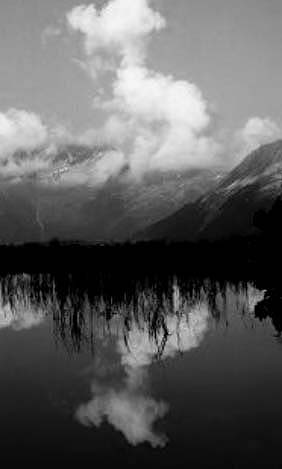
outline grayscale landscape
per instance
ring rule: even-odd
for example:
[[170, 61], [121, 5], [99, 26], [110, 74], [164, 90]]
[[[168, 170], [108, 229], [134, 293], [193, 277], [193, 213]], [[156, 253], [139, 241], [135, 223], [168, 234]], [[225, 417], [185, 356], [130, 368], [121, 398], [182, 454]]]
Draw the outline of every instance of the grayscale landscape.
[[2, 467], [87, 467], [227, 469], [255, 468], [282, 469], [281, 445], [282, 427], [282, 281], [280, 270], [282, 259], [282, 148], [281, 85], [282, 2], [276, 0], [87, 0], [1, 0], [0, 5], [0, 388], [0, 451]]

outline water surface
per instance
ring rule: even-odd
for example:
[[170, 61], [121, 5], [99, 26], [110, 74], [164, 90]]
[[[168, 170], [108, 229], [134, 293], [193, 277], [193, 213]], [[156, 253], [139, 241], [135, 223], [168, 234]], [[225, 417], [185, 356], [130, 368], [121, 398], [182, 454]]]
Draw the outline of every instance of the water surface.
[[133, 280], [121, 288], [113, 278], [100, 279], [87, 277], [87, 282], [72, 275], [57, 276], [20, 274], [1, 277], [0, 300], [0, 366], [1, 382], [0, 419], [0, 448], [2, 461], [15, 461], [39, 464], [58, 462], [67, 466], [74, 462], [99, 466], [109, 464], [140, 467], [149, 464], [158, 467], [282, 467], [281, 445], [282, 429], [282, 354], [280, 310], [282, 305], [277, 287], [265, 289], [254, 282], [223, 282], [207, 279], [170, 278]]

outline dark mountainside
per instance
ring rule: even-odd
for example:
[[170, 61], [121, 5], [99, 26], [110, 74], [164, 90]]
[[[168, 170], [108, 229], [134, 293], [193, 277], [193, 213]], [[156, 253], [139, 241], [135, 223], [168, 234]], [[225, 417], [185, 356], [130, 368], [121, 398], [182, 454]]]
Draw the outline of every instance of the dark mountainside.
[[[152, 174], [139, 182], [128, 179], [125, 168], [115, 177], [100, 185], [88, 185], [84, 183], [66, 184], [64, 178], [70, 176], [75, 178], [78, 173], [87, 170], [87, 165], [102, 158], [105, 152], [114, 150], [110, 148], [67, 145], [58, 149], [51, 168], [39, 171], [28, 177], [20, 177], [15, 180], [3, 179], [1, 183], [0, 198], [0, 243], [48, 242], [54, 238], [64, 241], [73, 240], [90, 243], [128, 240], [136, 232], [172, 214], [188, 201], [193, 201], [216, 184], [221, 175], [220, 171], [202, 170], [195, 170], [184, 173]], [[16, 159], [24, 160], [27, 155], [23, 152], [17, 152]]]
[[176, 213], [158, 223], [153, 225], [136, 236], [136, 240], [147, 240], [190, 241], [227, 239], [234, 236], [248, 236], [256, 234], [258, 230], [253, 223], [254, 214], [259, 210], [270, 208], [274, 201], [282, 193], [282, 140], [263, 146], [249, 155], [245, 160], [228, 175], [222, 179], [216, 187], [201, 197], [195, 202], [186, 205]]

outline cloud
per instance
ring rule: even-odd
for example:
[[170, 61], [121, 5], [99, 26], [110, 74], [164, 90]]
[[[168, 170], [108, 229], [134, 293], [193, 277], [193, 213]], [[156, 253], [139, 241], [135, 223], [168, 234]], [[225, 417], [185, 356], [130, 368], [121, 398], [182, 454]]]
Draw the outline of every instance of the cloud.
[[253, 117], [248, 120], [245, 126], [242, 130], [242, 136], [245, 141], [255, 145], [260, 144], [271, 141], [281, 135], [281, 128], [274, 121], [269, 118], [265, 118]]
[[[213, 130], [214, 120], [208, 103], [197, 85], [151, 69], [147, 65], [149, 45], [154, 33], [160, 33], [166, 26], [166, 19], [154, 9], [150, 0], [111, 0], [100, 9], [95, 4], [77, 6], [67, 13], [67, 22], [70, 30], [81, 35], [84, 53], [82, 57], [74, 59], [79, 66], [88, 72], [95, 83], [95, 96], [92, 106], [98, 109], [104, 118], [103, 124], [80, 135], [68, 131], [62, 126], [56, 128], [47, 126], [36, 113], [14, 109], [0, 113], [0, 173], [2, 177], [18, 177], [53, 168], [53, 159], [59, 144], [72, 143], [106, 146], [103, 155], [66, 170], [60, 172], [59, 183], [70, 186], [78, 184], [95, 185], [105, 184], [109, 178], [119, 176], [123, 169], [127, 168], [129, 177], [140, 178], [148, 172], [163, 171], [184, 171], [188, 169], [222, 165], [224, 153], [235, 155], [236, 163], [251, 150], [281, 136], [281, 128], [269, 118], [262, 119], [257, 117], [249, 119], [245, 126], [227, 139], [218, 139]], [[48, 26], [43, 33], [44, 40], [61, 35], [61, 28]], [[25, 157], [13, 154], [19, 150], [26, 151]], [[111, 79], [109, 88], [104, 88], [108, 75]], [[225, 160], [228, 165], [234, 163], [234, 157]], [[108, 151], [109, 144], [118, 149]]]
[[139, 177], [148, 171], [184, 170], [188, 168], [213, 165], [220, 150], [220, 144], [210, 135], [211, 119], [209, 107], [197, 85], [184, 80], [177, 80], [172, 76], [151, 70], [146, 65], [148, 43], [153, 33], [161, 31], [166, 25], [166, 21], [159, 12], [152, 9], [150, 0], [112, 0], [99, 10], [93, 5], [76, 7], [67, 14], [67, 20], [70, 28], [82, 35], [86, 60], [90, 74], [94, 80], [103, 73], [110, 72], [112, 77], [111, 96], [107, 98], [99, 96], [98, 107], [106, 113], [104, 134], [108, 131], [108, 139], [116, 138], [119, 131], [122, 136], [122, 147], [133, 176]]
[[268, 117], [264, 118], [256, 117], [251, 117], [246, 123], [244, 127], [235, 133], [234, 145], [235, 147], [235, 152], [237, 155], [237, 160], [242, 158], [262, 145], [273, 142], [278, 139], [282, 138], [282, 128], [274, 121]]
[[0, 112], [0, 149], [1, 147], [0, 159], [5, 158], [7, 154], [10, 154], [20, 149], [31, 151], [40, 146], [46, 143], [48, 135], [48, 131], [46, 127], [42, 122], [41, 118], [35, 113], [24, 111], [25, 110], [10, 109], [6, 113]]
[[[86, 135], [74, 135], [62, 125], [51, 126], [44, 123], [38, 114], [22, 110], [10, 109], [5, 113], [0, 111], [0, 174], [1, 178], [17, 179], [25, 176], [44, 172], [60, 174], [59, 180], [45, 178], [46, 183], [67, 186], [86, 185], [95, 186], [104, 184], [112, 177], [118, 175], [125, 164], [124, 156], [122, 152], [105, 145], [99, 144], [97, 132], [90, 132]], [[84, 162], [78, 158], [75, 165], [67, 165], [67, 161], [59, 164], [55, 160], [57, 152], [67, 144], [78, 144], [89, 146], [89, 157]]]
[[144, 67], [134, 66], [119, 69], [113, 87], [113, 100], [105, 105], [114, 111], [115, 116], [119, 113], [122, 117], [125, 129], [129, 128], [133, 130], [128, 135], [128, 140], [131, 151], [129, 163], [134, 174], [157, 170], [184, 170], [188, 168], [207, 166], [214, 163], [215, 157], [220, 147], [208, 134], [208, 129], [211, 123], [211, 118], [208, 111], [208, 106], [196, 85], [183, 81], [177, 81], [171, 76], [167, 76], [151, 71]]
[[101, 52], [106, 52], [110, 55], [117, 55], [122, 57], [123, 64], [139, 63], [145, 60], [145, 45], [147, 37], [154, 31], [158, 31], [165, 27], [166, 23], [164, 18], [150, 7], [148, 0], [112, 0], [99, 11], [94, 4], [77, 6], [67, 14], [67, 20], [69, 25], [74, 31], [78, 31], [83, 34], [84, 38], [85, 51], [88, 56]]
[[[105, 148], [98, 157], [94, 151], [92, 157], [83, 162], [78, 162], [78, 164], [74, 165], [67, 170], [63, 170], [60, 175], [59, 182], [60, 186], [70, 187], [79, 185], [90, 186], [90, 187], [103, 185], [111, 178], [120, 174], [121, 171], [124, 166], [125, 162], [123, 153], [117, 150], [109, 150]], [[53, 185], [58, 185], [56, 179], [53, 179]]]
[[14, 109], [10, 109], [6, 112], [0, 112], [0, 176], [6, 178], [15, 178], [49, 168], [52, 162], [52, 153], [50, 150], [55, 141], [60, 142], [62, 138], [62, 127], [58, 128], [49, 128], [37, 114], [23, 110]]

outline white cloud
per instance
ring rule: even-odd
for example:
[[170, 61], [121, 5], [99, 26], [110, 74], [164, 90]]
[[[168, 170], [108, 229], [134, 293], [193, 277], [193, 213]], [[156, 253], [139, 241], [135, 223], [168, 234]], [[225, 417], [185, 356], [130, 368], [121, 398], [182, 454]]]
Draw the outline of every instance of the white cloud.
[[274, 121], [269, 118], [265, 118], [253, 117], [248, 120], [245, 126], [242, 131], [242, 135], [244, 139], [252, 144], [260, 144], [271, 141], [274, 139], [278, 138], [279, 134], [281, 137], [281, 128]]
[[78, 31], [84, 35], [85, 52], [90, 56], [95, 53], [106, 50], [110, 55], [116, 54], [122, 57], [124, 64], [141, 63], [145, 57], [145, 40], [152, 32], [161, 30], [165, 25], [165, 19], [157, 12], [150, 7], [148, 0], [112, 0], [102, 9], [98, 10], [94, 4], [77, 6], [67, 14], [67, 19], [70, 26], [73, 30]]
[[[140, 177], [150, 171], [185, 170], [191, 168], [211, 166], [222, 162], [223, 147], [238, 158], [236, 162], [256, 147], [280, 137], [282, 132], [278, 125], [269, 118], [252, 118], [227, 142], [220, 143], [211, 132], [212, 118], [208, 104], [200, 90], [195, 84], [149, 69], [146, 63], [149, 42], [153, 33], [161, 31], [166, 25], [166, 21], [159, 12], [154, 10], [150, 0], [111, 0], [100, 9], [93, 4], [77, 6], [66, 15], [70, 29], [82, 35], [85, 55], [82, 59], [75, 59], [83, 69], [87, 69], [94, 81], [106, 72], [112, 79], [109, 96], [100, 84], [96, 85], [94, 104], [105, 116], [103, 127], [91, 130], [79, 136], [74, 136], [63, 127], [48, 127], [36, 113], [13, 109], [0, 113], [0, 175], [7, 177], [16, 177], [52, 168], [53, 158], [58, 143], [85, 143], [89, 145], [106, 142], [118, 147], [118, 151], [106, 151], [100, 157], [76, 166], [60, 175], [60, 183], [71, 186], [78, 184], [95, 185], [103, 184], [110, 178], [119, 175], [123, 167], [129, 167], [131, 176]], [[43, 33], [44, 40], [61, 34], [61, 28], [48, 26]], [[27, 152], [23, 159], [13, 156], [18, 149]]]
[[[54, 165], [54, 157], [61, 145], [76, 143], [89, 146], [93, 145], [93, 156], [83, 162], [78, 160], [67, 172], [63, 170], [58, 183], [65, 186], [86, 185], [96, 186], [104, 184], [112, 177], [118, 175], [125, 163], [124, 154], [120, 151], [98, 144], [97, 131], [92, 135], [73, 136], [68, 129], [61, 125], [47, 126], [37, 114], [17, 109], [10, 109], [6, 113], [0, 112], [0, 177], [14, 179], [46, 170], [51, 171], [58, 169], [58, 164]], [[51, 179], [45, 179], [49, 184], [56, 181]], [[100, 147], [101, 151], [96, 150]]]
[[113, 101], [107, 104], [117, 115], [118, 111], [123, 118], [125, 128], [132, 127], [132, 132], [128, 132], [128, 139], [131, 144], [130, 165], [134, 174], [148, 170], [179, 170], [194, 167], [208, 166], [214, 163], [215, 157], [219, 149], [218, 145], [207, 133], [211, 120], [206, 103], [199, 89], [193, 84], [183, 81], [177, 81], [172, 77], [153, 72], [143, 67], [133, 67], [120, 68], [117, 74], [117, 78], [113, 86]]
[[237, 155], [237, 160], [239, 160], [246, 156], [249, 153], [256, 149], [260, 146], [265, 144], [270, 143], [278, 139], [282, 138], [282, 128], [274, 121], [270, 117], [263, 118], [257, 117], [253, 117], [248, 120], [243, 128], [238, 131], [235, 135], [235, 152]]
[[196, 86], [185, 81], [176, 81], [170, 76], [165, 76], [159, 73], [152, 72], [144, 67], [134, 66], [119, 69], [117, 73], [117, 79], [114, 84], [114, 100], [113, 105], [120, 109], [124, 112], [137, 117], [149, 123], [160, 122], [165, 121], [174, 125], [182, 124], [192, 131], [200, 131], [206, 128], [210, 121], [210, 117], [207, 113], [207, 106], [199, 90]]
[[6, 113], [0, 112], [0, 146], [1, 150], [0, 155], [0, 159], [5, 158], [7, 154], [11, 154], [17, 150], [24, 150], [31, 151], [46, 143], [48, 135], [48, 130], [38, 115], [34, 113], [25, 111], [24, 110], [10, 109]]
[[[5, 113], [0, 111], [0, 175], [3, 177], [16, 177], [46, 168], [50, 163], [48, 154], [43, 150], [47, 145], [50, 135], [47, 127], [38, 115], [34, 113], [15, 109], [10, 109]], [[16, 153], [20, 151], [25, 152], [25, 154]]]
[[[71, 167], [69, 171], [66, 171], [61, 174], [59, 181], [60, 186], [75, 186], [79, 185], [90, 186], [97, 186], [105, 184], [110, 178], [118, 175], [124, 166], [125, 162], [123, 153], [115, 150], [106, 150], [98, 157], [93, 154], [93, 157], [83, 162]], [[54, 185], [58, 183], [53, 180]]]
[[166, 22], [159, 12], [152, 9], [150, 0], [112, 0], [99, 10], [93, 5], [75, 7], [67, 16], [68, 23], [72, 30], [80, 32], [84, 40], [86, 58], [91, 76], [96, 79], [99, 74], [108, 71], [114, 73], [112, 84], [112, 96], [107, 99], [99, 96], [99, 107], [108, 113], [103, 132], [109, 131], [109, 138], [120, 132], [122, 136], [123, 149], [130, 167], [134, 176], [139, 176], [149, 170], [180, 170], [189, 168], [213, 165], [220, 148], [217, 142], [209, 134], [211, 119], [207, 103], [196, 85], [184, 80], [180, 81], [147, 68], [146, 63], [148, 42], [153, 32], [158, 32], [166, 26]]

